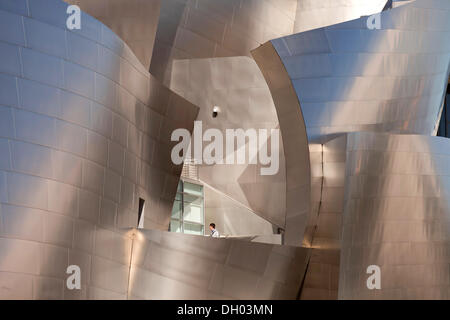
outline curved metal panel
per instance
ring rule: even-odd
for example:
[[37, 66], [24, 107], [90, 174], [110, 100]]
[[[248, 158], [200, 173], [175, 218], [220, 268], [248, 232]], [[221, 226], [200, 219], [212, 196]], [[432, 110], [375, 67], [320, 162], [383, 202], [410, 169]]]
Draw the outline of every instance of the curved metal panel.
[[309, 150], [305, 125], [300, 105], [287, 73], [279, 57], [271, 43], [270, 42], [252, 51], [252, 55], [260, 68], [266, 80], [273, 98], [278, 117], [281, 132], [283, 139], [286, 173], [286, 222], [284, 240], [286, 244], [297, 245], [302, 245], [310, 210], [310, 201], [311, 191]]
[[151, 230], [142, 230], [137, 233], [133, 245], [133, 255], [130, 274], [129, 298], [136, 299], [296, 299], [303, 278], [310, 252], [307, 248], [274, 245], [227, 239], [216, 239]]
[[[219, 129], [226, 138], [226, 130], [231, 129], [255, 130], [266, 129], [270, 138], [270, 129], [278, 129], [278, 119], [270, 92], [264, 79], [255, 62], [250, 57], [232, 57], [228, 58], [192, 59], [173, 61], [172, 78], [170, 89], [197, 105], [200, 109], [197, 121], [201, 121], [204, 131], [210, 128]], [[278, 170], [272, 175], [261, 175], [261, 167], [268, 167], [259, 163], [252, 164], [248, 158], [245, 164], [231, 164], [197, 165], [198, 175], [200, 180], [225, 194], [263, 218], [283, 229], [285, 225], [286, 205], [285, 162], [281, 137], [278, 142], [279, 150], [269, 151], [276, 153], [278, 166]], [[220, 107], [220, 112], [216, 118], [211, 117], [215, 106]], [[273, 145], [271, 140], [267, 140], [264, 147]], [[192, 140], [197, 141], [195, 131]], [[234, 215], [229, 211], [229, 220]], [[204, 142], [203, 147], [207, 146], [210, 142]], [[249, 140], [244, 147], [248, 148]], [[232, 220], [238, 225], [238, 220]], [[233, 151], [237, 152], [237, 145]], [[228, 155], [224, 154], [223, 159]]]
[[161, 0], [153, 0], [149, 1], [145, 0], [98, 0], [93, 1], [89, 0], [63, 0], [68, 3], [78, 5], [84, 11], [97, 19], [108, 27], [124, 41], [133, 51], [133, 52], [145, 68], [149, 70], [159, 17]]
[[[82, 13], [82, 29], [70, 31], [66, 28], [67, 4], [57, 0], [37, 1], [0, 2], [0, 29], [9, 31], [0, 33], [1, 47], [0, 56], [0, 204], [0, 296], [7, 298], [59, 299], [107, 297], [126, 298], [128, 265], [130, 257], [131, 243], [119, 228], [137, 227], [140, 198], [145, 200], [145, 227], [167, 230], [181, 168], [172, 164], [170, 157], [172, 145], [170, 135], [175, 128], [185, 128], [191, 131], [199, 109], [163, 86], [149, 74], [126, 45], [109, 29], [88, 15]], [[83, 290], [74, 292], [65, 288], [66, 270], [69, 263], [81, 266]]]
[[[291, 33], [293, 29], [292, 16], [283, 23], [283, 28], [273, 33], [266, 30], [276, 30], [281, 19], [277, 19], [276, 25], [272, 25], [272, 19], [288, 12], [292, 15], [298, 5], [295, 1], [280, 2], [264, 1], [244, 1], [229, 2], [205, 0], [197, 3], [168, 1], [163, 4], [155, 49], [155, 56], [152, 62], [151, 70], [157, 74], [176, 91], [192, 102], [199, 105], [203, 111], [200, 112], [201, 120], [223, 126], [226, 122], [222, 119], [211, 122], [209, 113], [213, 106], [210, 89], [205, 94], [205, 88], [213, 87], [214, 92], [225, 87], [234, 86], [246, 82], [256, 82], [249, 71], [252, 63], [243, 66], [240, 76], [232, 76], [227, 72], [220, 72], [221, 68], [231, 68], [230, 60], [216, 58], [213, 65], [209, 68], [207, 60], [194, 60], [186, 58], [203, 58], [217, 56], [248, 55], [251, 48], [268, 39], [269, 34]], [[274, 191], [271, 180], [267, 179], [255, 182], [254, 174], [250, 175], [250, 166], [245, 166], [245, 174], [235, 175], [244, 169], [237, 166], [204, 166], [202, 171], [205, 181], [236, 199], [273, 223], [284, 228], [285, 223], [284, 204], [285, 200], [279, 201], [280, 197], [284, 199], [283, 191], [278, 186]], [[364, 12], [374, 12], [382, 9], [386, 1], [370, 1], [347, 4], [347, 8], [355, 16]], [[249, 118], [240, 109], [240, 115], [231, 126], [245, 127], [251, 125], [256, 129], [262, 125]], [[303, 3], [298, 3], [305, 10], [341, 6], [342, 3]], [[295, 218], [296, 224], [304, 225], [308, 223], [296, 213], [290, 212], [291, 220]], [[325, 14], [325, 24], [331, 24], [336, 21]], [[241, 89], [238, 93], [240, 103], [246, 97]], [[239, 35], [242, 41], [228, 41]], [[230, 182], [238, 179], [237, 186], [233, 188]], [[302, 199], [309, 197], [309, 191], [302, 195]], [[241, 58], [232, 58], [236, 61], [246, 61]], [[251, 105], [247, 110], [250, 116], [252, 112]], [[349, 16], [342, 16], [339, 21], [345, 20]], [[291, 195], [291, 201], [295, 202], [297, 198]], [[220, 100], [216, 104], [230, 103]], [[303, 171], [297, 173], [307, 178]], [[302, 230], [296, 237], [303, 237]], [[276, 122], [275, 118], [270, 118], [269, 122]], [[290, 185], [296, 184], [293, 177]], [[281, 186], [283, 181], [275, 183]], [[238, 100], [232, 96], [231, 101]], [[214, 172], [214, 181], [211, 180]], [[303, 21], [302, 14], [299, 19]], [[238, 73], [233, 71], [233, 75]]]
[[166, 0], [161, 3], [161, 12], [150, 71], [155, 77], [166, 85], [170, 84], [172, 61], [179, 59], [206, 58], [218, 57], [249, 56], [251, 50], [270, 39], [291, 34], [293, 29], [295, 17], [296, 0], [205, 0], [194, 1], [186, 0]]
[[356, 19], [366, 15], [371, 15], [382, 11], [388, 1], [386, 0], [323, 0], [319, 1], [315, 0], [298, 0], [297, 6], [297, 10], [294, 29], [294, 33], [302, 32]]
[[267, 41], [272, 39], [308, 29], [325, 26], [381, 11], [387, 0], [346, 0], [345, 2], [332, 0], [321, 1], [305, 0], [203, 0], [196, 1], [182, 0], [166, 0], [161, 3], [161, 11], [150, 72], [165, 84], [169, 86], [172, 62], [178, 59], [242, 56], [250, 56], [250, 51]]
[[[342, 2], [316, 2], [288, 0], [163, 0], [151, 69], [183, 97], [162, 86], [117, 35], [87, 14], [82, 14], [82, 30], [66, 30], [67, 4], [56, 0], [14, 0], [0, 2], [0, 44], [0, 299], [25, 299], [292, 299], [298, 297], [303, 278], [301, 298], [334, 298], [339, 290], [339, 299], [449, 299], [450, 274], [448, 267], [449, 248], [450, 148], [448, 140], [429, 136], [393, 134], [408, 133], [434, 135], [442, 112], [443, 98], [450, 70], [450, 3], [446, 0], [416, 0], [380, 14], [380, 26], [369, 31], [367, 17], [270, 41], [252, 52], [266, 80], [266, 85], [249, 57], [219, 58], [249, 53], [252, 48], [269, 39], [292, 33], [295, 20], [307, 22], [320, 5], [328, 6], [322, 26], [351, 18], [337, 13]], [[285, 228], [284, 242], [295, 247], [254, 243], [233, 239], [215, 239], [157, 231], [135, 231], [140, 200], [145, 199], [144, 227], [167, 230], [181, 167], [172, 165], [170, 135], [176, 127], [191, 130], [199, 109], [185, 99], [200, 105], [199, 119], [216, 128], [275, 128], [278, 120], [283, 137], [285, 165], [279, 175], [268, 179], [254, 178], [258, 167], [204, 168], [203, 175], [216, 187], [275, 224]], [[149, 22], [145, 13], [158, 17], [159, 1], [100, 1], [93, 3], [73, 0], [109, 24], [128, 41], [144, 64], [149, 63], [157, 18]], [[68, 290], [65, 285], [67, 265], [80, 265], [82, 290]], [[351, 15], [376, 12], [380, 3], [347, 1]], [[381, 267], [381, 290], [367, 289], [367, 266]], [[219, 105], [224, 111], [217, 124], [210, 116], [212, 105]], [[146, 31], [137, 34], [134, 28]]]
[[[412, 135], [400, 135], [365, 133], [353, 133], [348, 135], [347, 150], [345, 207], [344, 212], [339, 294], [339, 299], [448, 299], [450, 275], [448, 265], [450, 213], [449, 208], [450, 182], [449, 184], [450, 142], [447, 138]], [[369, 276], [366, 272], [369, 265], [380, 266], [381, 289], [377, 290], [369, 290], [366, 283]]]
[[322, 143], [341, 133], [357, 131], [378, 131], [404, 133], [432, 134], [436, 128], [442, 104], [444, 88], [448, 78], [450, 55], [450, 25], [448, 17], [450, 8], [450, 3], [446, 2], [417, 0], [411, 3], [391, 10], [383, 11], [380, 15], [380, 29], [369, 30], [367, 17], [274, 40], [272, 42], [288, 73], [301, 105], [310, 142]]
[[300, 299], [337, 299], [338, 293], [342, 224], [342, 215], [344, 203], [345, 179], [346, 146], [347, 140], [346, 135], [342, 135], [324, 144], [310, 144], [311, 178], [312, 187], [311, 208], [305, 237], [313, 248]]
[[[267, 50], [267, 56], [280, 56], [283, 63], [278, 68], [287, 70], [288, 76], [280, 76], [277, 81], [290, 82], [301, 105], [310, 144], [312, 184], [311, 209], [307, 219], [304, 243], [314, 247], [322, 258], [310, 264], [301, 298], [330, 298], [338, 286], [336, 276], [332, 276], [334, 287], [320, 280], [330, 277], [329, 267], [335, 271], [336, 261], [331, 248], [339, 248], [341, 244], [339, 229], [343, 193], [345, 152], [331, 150], [331, 160], [328, 144], [335, 144], [336, 140], [327, 142], [342, 133], [356, 131], [375, 131], [414, 132], [432, 135], [435, 131], [442, 103], [443, 84], [447, 82], [449, 62], [448, 23], [448, 3], [417, 1], [407, 6], [381, 13], [381, 30], [367, 30], [367, 17], [333, 26], [274, 40], [255, 51], [273, 46], [276, 50]], [[412, 35], [411, 29], [419, 35], [420, 45]], [[285, 93], [282, 97], [287, 100], [290, 95]], [[272, 73], [282, 75], [280, 71]]]

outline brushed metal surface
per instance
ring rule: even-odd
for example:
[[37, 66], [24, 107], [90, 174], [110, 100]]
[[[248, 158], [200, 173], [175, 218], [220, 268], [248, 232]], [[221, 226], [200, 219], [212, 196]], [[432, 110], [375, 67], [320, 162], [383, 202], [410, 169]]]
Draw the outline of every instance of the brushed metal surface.
[[310, 262], [309, 262], [300, 299], [305, 300], [336, 300], [338, 295], [342, 224], [342, 214], [344, 205], [346, 150], [346, 135], [341, 136], [322, 145], [318, 144], [310, 144], [311, 178], [311, 212], [306, 227], [304, 241], [313, 248]]
[[[433, 137], [441, 116], [450, 63], [450, 3], [446, 0], [415, 0], [381, 13], [381, 30], [367, 30], [367, 17], [335, 25], [331, 24], [382, 10], [382, 1], [344, 2], [350, 5], [344, 9], [341, 1], [199, 0], [163, 0], [158, 21], [160, 1], [76, 1], [116, 31], [124, 39], [87, 14], [83, 14], [82, 30], [66, 30], [66, 3], [55, 0], [0, 1], [0, 299], [296, 299], [303, 278], [301, 299], [449, 299], [448, 243], [449, 147], [447, 139]], [[285, 176], [259, 181], [249, 168], [226, 168], [218, 175], [206, 172], [212, 183], [274, 223], [285, 227], [284, 242], [293, 246], [254, 243], [247, 239], [216, 239], [163, 232], [167, 228], [181, 167], [170, 164], [170, 133], [177, 127], [191, 129], [198, 112], [207, 121], [216, 96], [227, 103], [221, 126], [277, 127], [277, 117], [284, 144]], [[72, 292], [65, 287], [67, 265], [78, 264], [82, 271], [82, 290]], [[381, 290], [367, 290], [368, 265], [381, 266]], [[139, 197], [146, 200], [145, 228], [158, 230], [136, 231]], [[249, 56], [250, 51], [270, 39], [282, 36], [251, 52], [268, 84], [263, 83]], [[236, 118], [243, 100], [249, 115]], [[323, 13], [318, 25], [312, 25], [315, 12]], [[264, 207], [276, 198], [281, 207]], [[155, 78], [147, 72], [151, 56]], [[159, 84], [170, 84], [181, 96]], [[322, 27], [288, 36], [295, 31]], [[255, 111], [255, 102], [264, 107]], [[266, 231], [267, 224], [256, 226]], [[246, 190], [232, 190], [245, 185]], [[275, 187], [268, 191], [261, 186]]]
[[444, 87], [447, 83], [450, 57], [450, 26], [448, 22], [449, 3], [444, 1], [426, 1], [418, 0], [410, 3], [381, 13], [381, 29], [368, 30], [366, 17], [273, 40], [271, 42], [287, 71], [289, 81], [300, 102], [307, 129], [308, 136], [310, 143], [322, 143], [341, 133], [359, 131], [370, 131], [423, 134], [432, 135], [436, 128], [443, 100]]
[[[278, 129], [278, 119], [273, 101], [266, 83], [256, 63], [250, 57], [227, 57], [221, 58], [190, 59], [173, 61], [170, 89], [201, 108], [196, 120], [202, 122], [203, 131], [212, 128], [220, 130], [225, 138], [227, 129], [234, 129], [253, 130], [266, 129], [270, 139], [270, 129]], [[286, 217], [286, 182], [285, 162], [283, 150], [283, 142], [281, 137], [278, 142], [280, 152], [276, 155], [279, 166], [274, 175], [261, 175], [261, 167], [269, 167], [260, 163], [251, 164], [249, 159], [243, 164], [231, 164], [197, 165], [198, 175], [199, 180], [225, 194], [234, 200], [249, 212], [253, 212], [273, 224], [284, 229]], [[236, 217], [235, 206], [228, 209], [223, 208], [231, 224], [240, 225], [241, 223]], [[216, 119], [211, 116], [215, 105], [221, 109]], [[240, 235], [259, 234], [249, 231], [245, 232], [242, 225]], [[194, 131], [193, 140], [202, 139], [203, 133], [201, 137], [197, 137]], [[258, 148], [258, 152], [265, 153], [264, 148]], [[203, 142], [203, 150], [210, 142]], [[271, 147], [271, 140], [267, 140], [267, 145]], [[244, 147], [248, 148], [248, 140]], [[238, 151], [236, 145], [233, 151]], [[205, 202], [210, 201], [205, 196]]]
[[[146, 200], [145, 227], [167, 230], [181, 167], [172, 165], [170, 158], [172, 143], [167, 133], [176, 128], [185, 128], [192, 131], [198, 108], [159, 83], [138, 60], [126, 44], [108, 28], [87, 14], [82, 13], [82, 29], [69, 31], [66, 26], [68, 4], [58, 0], [34, 1], [0, 1], [1, 32], [0, 107], [1, 124], [0, 138], [0, 297], [7, 299], [66, 299], [127, 298], [128, 273], [131, 254], [131, 241], [121, 229], [137, 227], [139, 197]], [[66, 269], [70, 263], [81, 266], [83, 290], [75, 292], [65, 289]]]
[[309, 261], [300, 297], [300, 300], [336, 300], [338, 296], [340, 261], [340, 249], [315, 248], [311, 248], [311, 257]]
[[161, 2], [160, 16], [159, 20], [150, 72], [165, 85], [169, 86], [172, 72], [171, 70], [173, 61], [180, 59], [246, 56], [250, 56], [250, 50], [271, 39], [292, 34], [295, 20], [296, 0], [200, 0], [196, 1], [186, 0], [166, 0]]
[[[291, 34], [294, 30], [294, 23], [312, 22], [302, 14], [312, 15], [311, 10], [332, 12], [336, 7], [345, 8], [347, 15], [333, 14], [324, 15], [321, 24], [326, 25], [360, 16], [365, 13], [381, 11], [386, 1], [332, 3], [296, 1], [218, 1], [167, 1], [162, 4], [161, 13], [152, 63], [150, 70], [165, 83], [170, 83], [170, 88], [200, 107], [199, 119], [209, 124], [222, 127], [227, 123], [232, 126], [261, 128], [262, 123], [249, 118], [255, 118], [254, 112], [258, 112], [258, 118], [265, 113], [268, 121], [276, 123], [276, 118], [270, 116], [273, 112], [268, 109], [271, 103], [254, 99], [248, 100], [242, 89], [255, 82], [258, 72], [252, 70], [252, 64], [241, 58], [193, 59], [239, 55], [249, 55], [251, 49], [278, 33]], [[307, 165], [308, 160], [304, 156], [299, 163], [291, 164], [297, 168], [289, 170], [290, 177], [288, 182], [280, 173], [279, 178], [267, 177], [255, 182], [255, 174], [250, 174], [251, 166], [203, 166], [200, 171], [205, 182], [228, 194], [236, 200], [248, 206], [258, 214], [278, 226], [287, 229], [286, 216], [289, 216], [291, 226], [286, 238], [289, 243], [300, 243], [307, 217], [309, 192], [309, 175]], [[216, 120], [210, 117], [211, 109], [215, 104], [220, 105], [226, 104], [226, 113]], [[282, 178], [288, 189], [298, 189], [287, 195], [295, 209], [285, 209], [286, 198]], [[280, 91], [278, 99], [287, 100], [295, 96]], [[241, 107], [238, 118], [231, 113], [233, 105]], [[219, 94], [224, 88], [228, 88], [228, 97]], [[241, 37], [240, 41], [229, 42], [230, 37]], [[284, 152], [280, 150], [280, 163], [284, 163]], [[253, 101], [263, 106], [254, 111]], [[285, 16], [281, 26], [280, 12]], [[229, 88], [240, 88], [232, 94]], [[259, 96], [267, 96], [261, 89]], [[246, 107], [246, 113], [242, 113], [242, 107]], [[305, 142], [301, 142], [301, 149], [305, 147]], [[300, 226], [300, 233], [294, 226]], [[291, 132], [292, 136], [302, 136]], [[301, 154], [307, 153], [302, 149]]]
[[227, 239], [220, 239], [151, 230], [139, 230], [135, 236], [130, 274], [129, 293], [129, 299], [285, 299], [296, 299], [310, 253], [310, 249], [306, 248], [257, 243], [246, 241]]
[[[446, 138], [415, 135], [400, 135], [377, 133], [353, 133], [348, 135], [347, 144], [346, 187], [343, 226], [339, 294], [339, 299], [448, 299], [449, 287], [448, 251], [449, 245], [449, 186], [448, 177], [449, 171], [450, 141]], [[366, 285], [366, 281], [369, 276], [366, 272], [368, 265], [378, 265], [381, 270], [381, 290], [369, 290]]]
[[113, 31], [117, 35], [128, 45], [144, 67], [148, 70], [150, 65], [158, 22], [160, 12], [161, 0], [98, 0], [93, 1], [89, 0], [63, 0], [67, 3], [77, 5], [85, 12], [97, 19]]
[[[325, 279], [330, 279], [329, 267], [338, 264], [330, 251], [339, 249], [341, 245], [340, 229], [340, 216], [343, 209], [344, 179], [346, 156], [342, 149], [327, 160], [327, 142], [343, 133], [355, 131], [370, 131], [435, 134], [441, 111], [444, 91], [447, 82], [449, 69], [448, 2], [432, 1], [415, 1], [401, 7], [381, 13], [382, 30], [366, 30], [367, 17], [274, 40], [253, 51], [254, 56], [265, 75], [278, 76], [277, 82], [287, 82], [292, 89], [279, 97], [298, 105], [305, 120], [309, 146], [311, 167], [311, 206], [306, 222], [301, 223], [305, 231], [303, 243], [333, 259], [310, 264], [301, 298], [326, 298], [335, 297], [337, 288], [336, 269], [331, 278], [332, 287]], [[277, 109], [281, 99], [273, 94], [272, 85], [268, 80]], [[279, 56], [283, 63], [276, 68], [268, 61], [276, 61]], [[411, 36], [412, 32], [419, 35], [419, 43], [416, 36]], [[283, 132], [283, 125], [280, 119], [280, 127]], [[296, 118], [301, 123], [303, 119]]]
[[244, 56], [250, 56], [250, 51], [267, 41], [273, 39], [309, 29], [330, 25], [381, 11], [387, 0], [325, 0], [318, 1], [308, 0], [166, 0], [161, 3], [160, 15], [150, 71], [159, 80], [169, 86], [172, 62], [179, 59]]
[[305, 123], [300, 105], [282, 62], [270, 41], [252, 52], [254, 58], [261, 70], [265, 78], [273, 98], [279, 122], [281, 134], [283, 138], [284, 153], [286, 172], [286, 216], [284, 240], [286, 244], [297, 245], [303, 245], [307, 221], [310, 214], [311, 178], [309, 151], [308, 141], [306, 133]]
[[[133, 229], [124, 230], [121, 234], [116, 231], [98, 228], [95, 232], [94, 254], [75, 249], [45, 245], [40, 243], [0, 237], [0, 253], [9, 253], [7, 258], [0, 261], [0, 282], [2, 286], [0, 298], [5, 299], [136, 299], [188, 299], [193, 300], [216, 299], [276, 299], [291, 300], [296, 299], [310, 254], [310, 249], [298, 247], [250, 242], [250, 240], [218, 239], [153, 230]], [[72, 291], [65, 288], [65, 268], [68, 262], [80, 266], [82, 271], [81, 290]]]

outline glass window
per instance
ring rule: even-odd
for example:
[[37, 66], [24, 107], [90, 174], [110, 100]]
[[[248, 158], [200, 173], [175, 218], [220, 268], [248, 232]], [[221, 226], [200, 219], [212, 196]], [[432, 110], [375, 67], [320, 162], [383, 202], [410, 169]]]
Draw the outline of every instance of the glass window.
[[203, 235], [203, 225], [196, 224], [184, 222], [184, 233], [188, 234], [192, 234]]
[[173, 232], [182, 232], [181, 225], [180, 221], [175, 220], [171, 220], [170, 226], [170, 230]]
[[172, 211], [172, 216], [171, 214], [172, 219], [176, 219], [180, 220], [182, 216], [182, 201], [178, 200], [175, 200], [174, 203]]
[[203, 187], [204, 186], [180, 180], [173, 206], [170, 227], [170, 231], [175, 232], [180, 232], [188, 234], [193, 234], [204, 235], [204, 210]]
[[193, 205], [187, 204], [184, 209], [184, 221], [194, 222], [196, 223], [203, 224], [203, 216], [202, 207]]
[[183, 189], [184, 193], [195, 195], [197, 195], [203, 197], [203, 186], [190, 183], [186, 182], [184, 182], [183, 185]]

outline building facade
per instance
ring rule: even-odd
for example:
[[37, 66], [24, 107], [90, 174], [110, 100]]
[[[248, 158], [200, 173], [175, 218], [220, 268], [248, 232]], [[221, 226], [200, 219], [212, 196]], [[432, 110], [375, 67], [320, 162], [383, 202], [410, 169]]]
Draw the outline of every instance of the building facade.
[[[450, 69], [450, 3], [446, 0], [378, 1], [280, 0], [86, 0], [0, 0], [0, 299], [448, 299], [450, 271], [448, 261], [450, 211], [448, 185], [450, 145], [447, 140], [447, 94]], [[270, 151], [279, 161], [275, 174], [261, 175], [263, 164], [250, 157], [250, 135], [225, 152], [222, 159], [243, 149], [249, 154], [245, 163], [202, 163], [204, 154], [181, 153], [186, 163], [174, 162], [175, 132], [187, 133], [191, 152], [199, 140], [204, 151], [213, 140], [195, 129], [197, 123], [223, 137], [230, 130], [279, 132], [261, 140], [253, 152]], [[68, 267], [81, 269], [81, 288], [67, 287]], [[368, 267], [380, 271], [381, 287], [374, 289], [367, 285]], [[222, 238], [207, 238], [209, 222], [216, 222]], [[77, 19], [77, 9], [79, 5], [80, 29], [69, 24]]]

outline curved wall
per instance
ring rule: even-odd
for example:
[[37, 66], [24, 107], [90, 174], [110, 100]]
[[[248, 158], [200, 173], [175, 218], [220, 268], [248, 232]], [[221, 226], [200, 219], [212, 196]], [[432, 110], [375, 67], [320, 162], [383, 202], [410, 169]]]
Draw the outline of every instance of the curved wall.
[[[201, 108], [196, 120], [202, 122], [203, 131], [210, 128], [219, 129], [225, 138], [227, 129], [234, 129], [253, 130], [266, 129], [270, 138], [271, 129], [278, 129], [278, 119], [271, 95], [263, 76], [255, 62], [250, 57], [230, 57], [226, 58], [214, 58], [178, 60], [173, 62], [171, 84], [170, 89]], [[278, 140], [279, 150], [274, 150], [278, 158], [278, 170], [272, 175], [261, 175], [261, 169], [270, 165], [262, 165], [258, 160], [256, 164], [251, 164], [248, 155], [244, 164], [231, 164], [197, 165], [199, 180], [219, 190], [268, 221], [284, 229], [285, 225], [286, 199], [285, 185], [286, 177], [282, 138]], [[220, 111], [217, 117], [213, 119], [212, 114], [214, 106], [220, 106]], [[271, 146], [271, 140], [267, 140], [264, 146]], [[232, 219], [233, 212], [229, 212], [230, 218], [238, 224], [237, 220]], [[207, 145], [211, 142], [203, 142], [203, 151]], [[265, 153], [264, 149], [258, 147], [259, 152]], [[228, 155], [224, 150], [223, 159]], [[244, 146], [248, 149], [248, 140]], [[195, 142], [196, 136], [195, 131], [193, 137]]]
[[306, 244], [304, 238], [310, 213], [311, 183], [311, 175], [309, 149], [305, 125], [301, 108], [285, 69], [272, 44], [269, 42], [251, 52], [254, 58], [266, 80], [274, 102], [279, 122], [281, 134], [283, 138], [284, 154], [286, 170], [286, 223], [285, 227], [284, 240], [286, 244], [295, 245], [299, 245]]
[[[336, 268], [339, 264], [339, 252], [341, 245], [340, 229], [345, 178], [345, 143], [332, 139], [342, 133], [362, 130], [367, 131], [416, 132], [426, 134], [434, 134], [440, 114], [442, 96], [448, 75], [449, 57], [448, 30], [448, 2], [433, 1], [429, 2], [417, 1], [407, 6], [382, 13], [382, 30], [366, 30], [366, 18], [274, 40], [257, 49], [253, 53], [263, 72], [273, 78], [275, 83], [290, 82], [290, 90], [286, 89], [284, 93], [272, 91], [277, 109], [285, 101], [292, 101], [292, 105], [300, 102], [308, 134], [311, 168], [311, 208], [306, 219], [303, 243], [314, 248], [301, 295], [302, 299], [337, 297], [337, 276]], [[283, 63], [279, 67], [258, 61], [274, 61], [280, 56]], [[414, 33], [419, 35], [419, 42], [415, 37]], [[269, 87], [275, 86], [268, 81]], [[422, 96], [416, 96], [419, 91]]]
[[205, 58], [240, 56], [249, 56], [251, 50], [270, 39], [291, 34], [294, 26], [296, 4], [296, 0], [200, 0], [196, 1], [184, 0], [166, 0], [161, 3], [161, 11], [150, 70], [155, 77], [166, 85], [170, 84], [172, 61], [180, 59]]
[[108, 27], [128, 45], [144, 67], [148, 70], [150, 65], [158, 22], [160, 11], [160, 0], [94, 0], [63, 0], [68, 3], [78, 5], [82, 11], [87, 13], [97, 19]]
[[134, 236], [133, 255], [130, 272], [129, 299], [192, 299], [196, 300], [219, 299], [296, 299], [306, 268], [310, 253], [309, 249], [305, 248], [257, 243], [246, 241], [226, 239], [216, 239], [152, 230], [141, 230]]
[[[66, 30], [66, 3], [54, 0], [0, 2], [0, 55], [0, 255], [1, 296], [8, 298], [123, 298], [127, 289], [127, 270], [131, 243], [119, 228], [137, 227], [139, 197], [145, 200], [144, 227], [167, 230], [181, 166], [172, 166], [170, 134], [176, 127], [191, 129], [199, 109], [158, 83], [138, 61], [129, 48], [111, 30], [83, 12], [81, 30]], [[81, 265], [84, 290], [76, 292], [65, 290], [66, 269], [68, 264]]]
[[[365, 14], [380, 11], [387, 1], [365, 1], [340, 3], [317, 1], [313, 2], [299, 1], [265, 1], [239, 0], [235, 1], [203, 0], [193, 2], [185, 1], [165, 1], [162, 6], [151, 70], [172, 89], [200, 107], [199, 119], [222, 129], [225, 123], [231, 128], [238, 127], [266, 128], [269, 122], [277, 124], [278, 120], [271, 109], [272, 104], [265, 100], [267, 90], [257, 81], [259, 72], [243, 57], [223, 58], [230, 56], [248, 56], [250, 51], [265, 41], [277, 36], [291, 34], [294, 29], [294, 23], [304, 24], [312, 21], [304, 18], [314, 10], [332, 12], [338, 6], [350, 15], [323, 15], [320, 24], [327, 25]], [[286, 184], [285, 173], [273, 177], [254, 175], [252, 166], [204, 166], [200, 169], [206, 182], [228, 194], [274, 224], [287, 229], [286, 216], [290, 219], [290, 229], [287, 233], [298, 239], [303, 237], [303, 226], [298, 230], [293, 227], [308, 224], [306, 212], [309, 205], [310, 188], [303, 185], [302, 179], [309, 182], [309, 169], [304, 162], [308, 160], [302, 158], [301, 165], [292, 163], [296, 171], [288, 171], [292, 176]], [[217, 104], [227, 111], [217, 119], [210, 119], [212, 108]], [[281, 90], [278, 98], [282, 100], [297, 100], [293, 89], [288, 98]], [[291, 190], [289, 197], [291, 204], [286, 214], [286, 188]], [[259, 97], [255, 96], [256, 90], [247, 84], [257, 83]], [[284, 151], [280, 150], [280, 163], [284, 165]], [[227, 88], [228, 96], [219, 95]], [[289, 134], [291, 140], [294, 135], [285, 130], [284, 135]], [[299, 150], [306, 154], [303, 143]], [[235, 68], [240, 64], [240, 70]]]
[[[353, 133], [348, 135], [347, 142], [346, 189], [343, 225], [339, 294], [339, 299], [448, 299], [450, 274], [448, 264], [450, 249], [450, 178], [450, 141], [446, 138], [412, 135], [398, 135], [367, 133]], [[381, 270], [381, 290], [369, 290], [366, 285], [366, 281], [369, 276], [366, 272], [368, 265], [378, 265]]]
[[[249, 56], [251, 49], [272, 38], [292, 33], [295, 16], [296, 0], [279, 1], [265, 0], [261, 1], [245, 0], [216, 0], [184, 1], [166, 0], [162, 4], [151, 67], [151, 72], [173, 90], [200, 107], [199, 119], [204, 125], [220, 129], [225, 133], [225, 128], [269, 128], [277, 128], [278, 121], [268, 89], [253, 61], [243, 56]], [[278, 173], [272, 176], [259, 175], [260, 165], [229, 165], [199, 166], [199, 172], [202, 180], [228, 195], [257, 214], [278, 227], [285, 228], [285, 181], [284, 158], [281, 150], [279, 159], [280, 167]], [[221, 106], [222, 112], [217, 119], [210, 118], [214, 105]], [[280, 137], [280, 147], [282, 151], [282, 142]]]
[[381, 30], [368, 30], [367, 25], [367, 17], [270, 41], [281, 59], [299, 99], [306, 124], [309, 141], [313, 143], [322, 143], [341, 133], [359, 131], [375, 131], [424, 134], [432, 135], [436, 128], [442, 106], [444, 87], [447, 83], [450, 58], [450, 25], [448, 17], [450, 6], [449, 2], [417, 0], [409, 4], [381, 12]]

